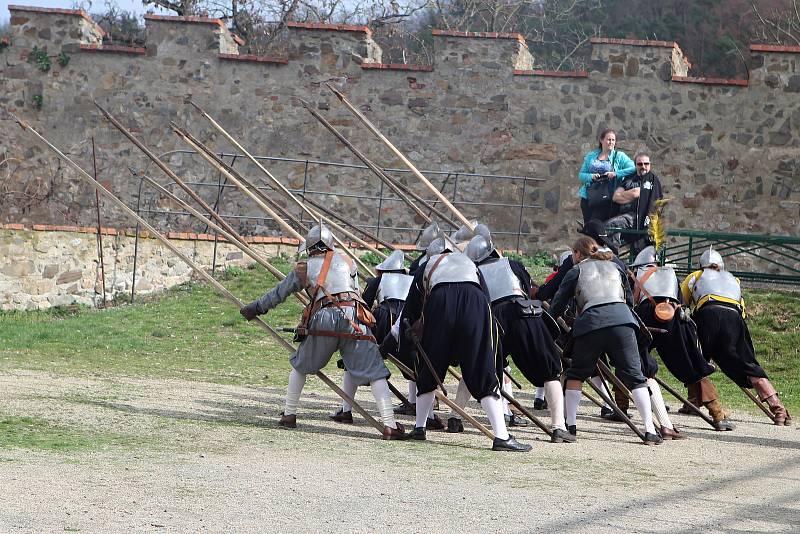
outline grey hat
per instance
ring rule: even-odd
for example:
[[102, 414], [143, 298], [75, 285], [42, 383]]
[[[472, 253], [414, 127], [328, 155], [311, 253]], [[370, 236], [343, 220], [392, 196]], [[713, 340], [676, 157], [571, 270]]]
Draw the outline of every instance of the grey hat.
[[404, 255], [403, 251], [398, 249], [394, 251], [381, 263], [374, 268], [377, 270], [386, 272], [389, 271], [405, 271], [404, 260]]
[[656, 252], [654, 246], [650, 245], [645, 248], [638, 253], [631, 267], [638, 267], [651, 264], [655, 264], [657, 261], [657, 257]]
[[429, 259], [436, 255], [446, 252], [453, 252], [458, 250], [454, 243], [450, 239], [445, 236], [438, 237], [432, 241], [426, 250], [426, 255]]

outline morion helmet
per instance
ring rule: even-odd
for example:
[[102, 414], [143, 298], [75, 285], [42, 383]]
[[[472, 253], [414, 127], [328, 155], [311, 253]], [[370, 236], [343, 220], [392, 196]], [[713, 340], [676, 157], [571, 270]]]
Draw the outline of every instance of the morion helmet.
[[724, 260], [719, 252], [713, 249], [713, 246], [709, 246], [709, 249], [704, 252], [701, 256], [699, 262], [701, 268], [706, 268], [714, 264], [718, 266], [719, 268], [724, 270]]
[[403, 251], [398, 249], [394, 251], [381, 263], [375, 267], [376, 270], [385, 272], [390, 271], [406, 271], [404, 264], [404, 255]]

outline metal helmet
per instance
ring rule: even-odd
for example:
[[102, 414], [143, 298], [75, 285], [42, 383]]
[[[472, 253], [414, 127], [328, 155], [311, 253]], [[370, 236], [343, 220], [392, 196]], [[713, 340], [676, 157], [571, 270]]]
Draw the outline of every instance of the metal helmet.
[[436, 255], [441, 254], [445, 252], [452, 252], [458, 250], [453, 243], [449, 239], [444, 236], [436, 238], [431, 242], [426, 250], [426, 255], [429, 259]]
[[701, 268], [706, 268], [712, 265], [717, 265], [719, 268], [725, 270], [724, 261], [720, 253], [712, 248], [714, 247], [709, 245], [709, 249], [704, 252], [701, 256], [699, 262]]
[[452, 234], [451, 239], [457, 243], [464, 242], [468, 241], [474, 237], [475, 233], [470, 227], [476, 227], [477, 223], [477, 220], [470, 220], [470, 226], [462, 225], [459, 229]]
[[638, 267], [657, 263], [657, 256], [654, 245], [648, 246], [638, 253], [631, 267]]
[[317, 224], [311, 228], [305, 238], [305, 242], [301, 243], [298, 249], [298, 254], [308, 250], [313, 247], [321, 245], [329, 250], [333, 250], [334, 246], [334, 238], [330, 229], [325, 224]]
[[401, 271], [405, 272], [404, 259], [404, 255], [403, 251], [398, 249], [394, 251], [381, 263], [376, 266], [375, 269], [381, 271]]
[[477, 235], [471, 239], [464, 252], [471, 260], [477, 264], [489, 257], [495, 251], [493, 244], [482, 235]]
[[422, 251], [426, 250], [433, 240], [443, 235], [436, 222], [432, 222], [430, 225], [423, 230], [416, 244], [416, 249]]
[[566, 260], [569, 257], [573, 254], [572, 250], [566, 250], [560, 254], [558, 261], [558, 266], [560, 267]]
[[483, 236], [489, 243], [493, 242], [490, 230], [486, 224], [480, 223], [475, 226], [474, 234]]

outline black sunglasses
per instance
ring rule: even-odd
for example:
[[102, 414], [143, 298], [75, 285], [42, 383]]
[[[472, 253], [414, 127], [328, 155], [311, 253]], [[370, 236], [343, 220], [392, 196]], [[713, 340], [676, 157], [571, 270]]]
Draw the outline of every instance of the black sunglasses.
[[637, 165], [636, 166], [642, 167], [644, 166], [648, 166], [652, 164], [649, 162], [639, 162], [635, 164]]

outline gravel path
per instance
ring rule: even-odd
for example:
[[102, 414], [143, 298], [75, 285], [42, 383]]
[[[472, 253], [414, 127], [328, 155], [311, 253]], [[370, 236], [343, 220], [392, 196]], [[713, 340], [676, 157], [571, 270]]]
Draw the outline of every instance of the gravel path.
[[[329, 423], [326, 415], [335, 409], [336, 399], [319, 381], [310, 377], [300, 406], [299, 427], [295, 432], [275, 427], [284, 392], [278, 389], [240, 387], [182, 381], [75, 379], [17, 370], [0, 377], [0, 414], [38, 417], [85, 434], [123, 436], [85, 451], [65, 453], [17, 449], [0, 451], [0, 532], [373, 532], [655, 532], [797, 532], [800, 524], [800, 434], [797, 427], [773, 427], [763, 416], [735, 413], [736, 431], [715, 433], [698, 418], [676, 415], [674, 420], [692, 439], [647, 448], [625, 427], [598, 419], [596, 407], [585, 402], [580, 412], [578, 444], [552, 445], [534, 426], [514, 433], [535, 448], [528, 454], [491, 453], [488, 440], [472, 428], [459, 436], [429, 431], [427, 442], [383, 442], [363, 420], [350, 427]], [[374, 412], [368, 389], [363, 388], [358, 397]]]

